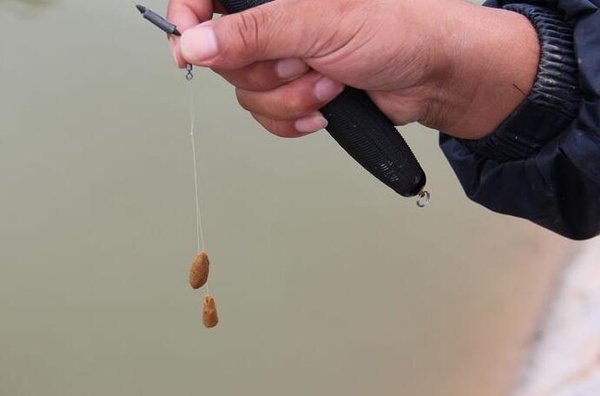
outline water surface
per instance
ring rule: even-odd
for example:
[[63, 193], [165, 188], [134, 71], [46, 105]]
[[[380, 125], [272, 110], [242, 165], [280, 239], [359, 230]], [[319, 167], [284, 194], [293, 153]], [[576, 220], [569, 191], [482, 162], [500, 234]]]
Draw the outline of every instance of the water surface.
[[[544, 250], [557, 239], [521, 220], [497, 216], [467, 201], [437, 145], [437, 133], [415, 125], [402, 129], [428, 173], [432, 205], [423, 211], [369, 177], [326, 133], [289, 141], [268, 135], [236, 104], [233, 89], [209, 71], [196, 71], [197, 141], [207, 246], [212, 262], [212, 289], [221, 312], [221, 325], [209, 332], [200, 325], [201, 297], [186, 285], [188, 264], [195, 253], [195, 224], [185, 79], [172, 65], [164, 36], [141, 20], [129, 1], [0, 1], [0, 106], [0, 394], [9, 396], [206, 395], [480, 395], [504, 354], [480, 346], [511, 343], [521, 307], [529, 304], [531, 287], [553, 261]], [[167, 3], [155, 0], [146, 4], [162, 12]]]

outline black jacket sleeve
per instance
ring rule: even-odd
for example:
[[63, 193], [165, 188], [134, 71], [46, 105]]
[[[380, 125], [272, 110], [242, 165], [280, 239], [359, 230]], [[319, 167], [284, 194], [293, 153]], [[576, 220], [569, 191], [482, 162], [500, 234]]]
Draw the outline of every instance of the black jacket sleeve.
[[537, 30], [541, 46], [541, 58], [537, 77], [531, 92], [517, 110], [502, 123], [496, 131], [482, 139], [473, 141], [460, 140], [441, 134], [440, 144], [469, 198], [496, 212], [525, 218], [571, 239], [587, 239], [600, 234], [600, 0], [538, 0], [521, 1], [491, 0], [485, 6], [505, 8], [526, 15]]

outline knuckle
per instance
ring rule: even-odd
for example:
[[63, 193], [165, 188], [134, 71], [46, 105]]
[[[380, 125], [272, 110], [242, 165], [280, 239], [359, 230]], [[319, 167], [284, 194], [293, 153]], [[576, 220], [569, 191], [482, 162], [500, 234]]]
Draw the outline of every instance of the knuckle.
[[296, 94], [289, 94], [279, 98], [271, 103], [270, 110], [271, 114], [279, 119], [286, 120], [290, 120], [308, 115], [320, 107], [311, 100], [304, 96]]
[[245, 92], [241, 89], [237, 88], [235, 92], [236, 92], [236, 97], [238, 101], [238, 102], [242, 108], [248, 111], [253, 111], [253, 106], [251, 106], [251, 104], [246, 98]]
[[266, 130], [275, 136], [287, 138], [292, 137], [297, 134], [289, 123], [279, 121], [259, 115], [255, 113], [251, 113], [252, 117]]
[[309, 106], [302, 97], [295, 95], [283, 95], [281, 96], [277, 95], [277, 97], [270, 98], [268, 102], [263, 105], [265, 112], [274, 118], [282, 120], [287, 120], [295, 118], [306, 113]]
[[264, 26], [268, 21], [267, 12], [260, 8], [256, 8], [247, 12], [238, 13], [239, 19], [235, 27], [237, 35], [239, 36], [242, 49], [245, 53], [253, 53], [260, 52], [261, 36]]
[[296, 114], [303, 111], [307, 107], [307, 103], [302, 96], [293, 94], [290, 94], [285, 96], [282, 100], [278, 102], [282, 112], [288, 114]]
[[294, 118], [306, 115], [316, 110], [319, 106], [319, 104], [315, 102], [309, 94], [303, 94], [297, 91], [289, 92], [281, 97], [280, 100], [276, 101], [276, 107], [281, 114], [285, 114], [289, 118]]
[[257, 94], [237, 87], [236, 92], [236, 97], [241, 107], [248, 111], [277, 120], [291, 120], [311, 114], [319, 108], [320, 104], [315, 102], [309, 96], [300, 94], [297, 92], [293, 92], [266, 94]]
[[275, 124], [266, 126], [262, 125], [271, 133], [279, 137], [286, 138], [291, 138], [296, 137], [297, 133], [294, 129], [290, 126], [279, 123], [280, 124]]
[[258, 90], [269, 89], [270, 85], [267, 77], [260, 68], [254, 68], [250, 70], [245, 74], [245, 85], [250, 89]]

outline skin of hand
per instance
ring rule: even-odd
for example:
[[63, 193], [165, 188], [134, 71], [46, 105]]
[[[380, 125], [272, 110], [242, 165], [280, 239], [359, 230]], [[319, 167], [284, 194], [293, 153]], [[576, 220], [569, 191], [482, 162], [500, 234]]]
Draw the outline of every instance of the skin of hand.
[[294, 137], [306, 135], [326, 126], [326, 121], [318, 110], [340, 93], [346, 85], [365, 90], [378, 107], [397, 125], [417, 122], [456, 137], [474, 139], [490, 134], [520, 104], [531, 89], [537, 73], [540, 51], [537, 34], [529, 21], [518, 13], [475, 5], [463, 0], [373, 0], [368, 2], [353, 0], [277, 0], [243, 12], [212, 19], [213, 13], [225, 12], [220, 6], [208, 0], [171, 0], [167, 17], [183, 31], [182, 38], [170, 37], [171, 47], [176, 64], [183, 68], [186, 63], [211, 68], [236, 87], [237, 100], [266, 129], [279, 136]]

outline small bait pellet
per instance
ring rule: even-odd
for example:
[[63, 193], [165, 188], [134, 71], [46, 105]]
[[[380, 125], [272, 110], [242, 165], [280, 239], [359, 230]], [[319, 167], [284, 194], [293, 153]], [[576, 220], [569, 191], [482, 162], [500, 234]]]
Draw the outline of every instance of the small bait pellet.
[[203, 317], [203, 323], [206, 328], [212, 328], [217, 325], [219, 320], [216, 305], [213, 297], [209, 295], [204, 296]]
[[190, 266], [189, 281], [190, 286], [194, 289], [198, 289], [203, 286], [207, 282], [209, 274], [209, 259], [205, 251], [200, 251], [195, 257]]

